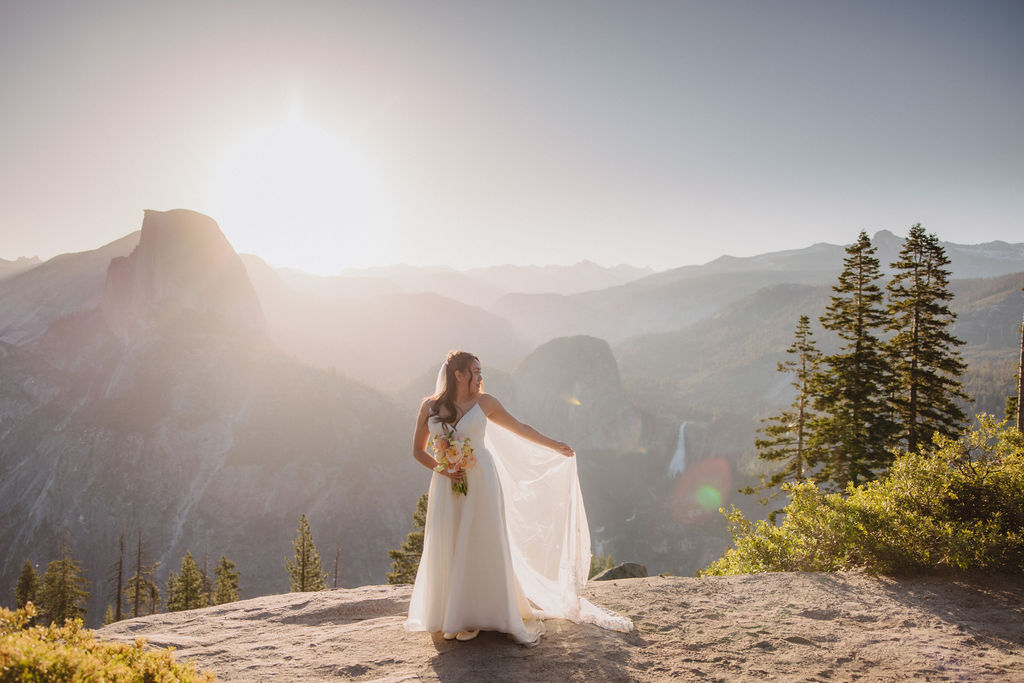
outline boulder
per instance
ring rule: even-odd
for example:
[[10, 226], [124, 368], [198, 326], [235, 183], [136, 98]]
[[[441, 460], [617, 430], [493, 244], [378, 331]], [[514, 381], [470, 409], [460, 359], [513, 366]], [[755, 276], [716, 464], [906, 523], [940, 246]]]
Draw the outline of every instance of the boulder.
[[636, 563], [630, 562], [626, 562], [606, 570], [600, 573], [591, 579], [593, 581], [603, 581], [630, 578], [643, 578], [648, 577], [648, 572], [646, 566]]

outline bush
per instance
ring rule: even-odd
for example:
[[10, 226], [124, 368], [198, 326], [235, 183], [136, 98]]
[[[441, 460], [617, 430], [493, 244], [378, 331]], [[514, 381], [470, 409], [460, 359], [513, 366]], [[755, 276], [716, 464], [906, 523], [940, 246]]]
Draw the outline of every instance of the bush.
[[81, 620], [67, 620], [63, 626], [26, 626], [37, 612], [31, 602], [15, 612], [0, 607], [0, 683], [19, 682], [67, 682], [90, 681], [164, 683], [203, 681], [214, 681], [213, 674], [196, 672], [192, 663], [174, 663], [171, 650], [144, 650], [145, 639], [137, 639], [133, 645], [99, 641], [91, 630], [83, 628]]
[[885, 477], [857, 486], [849, 485], [844, 494], [824, 494], [811, 482], [784, 485], [790, 499], [782, 526], [749, 521], [734, 507], [726, 514], [734, 544], [723, 556], [700, 572], [701, 576], [776, 571], [830, 571], [859, 568], [872, 572], [895, 573], [937, 569], [977, 569], [1024, 572], [1024, 439], [1019, 431], [996, 422], [991, 416], [980, 415], [978, 426], [957, 439], [934, 435], [932, 448], [898, 455]]
[[593, 577], [602, 572], [615, 566], [615, 562], [611, 554], [606, 555], [592, 555], [591, 560], [591, 564], [588, 579]]

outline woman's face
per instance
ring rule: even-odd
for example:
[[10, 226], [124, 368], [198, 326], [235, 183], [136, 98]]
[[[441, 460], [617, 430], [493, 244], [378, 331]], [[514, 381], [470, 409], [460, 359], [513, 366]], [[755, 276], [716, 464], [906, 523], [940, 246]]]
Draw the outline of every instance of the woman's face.
[[482, 392], [482, 368], [480, 362], [474, 360], [468, 369], [461, 371], [456, 371], [456, 378], [460, 386], [468, 386], [468, 394], [470, 398], [475, 398]]

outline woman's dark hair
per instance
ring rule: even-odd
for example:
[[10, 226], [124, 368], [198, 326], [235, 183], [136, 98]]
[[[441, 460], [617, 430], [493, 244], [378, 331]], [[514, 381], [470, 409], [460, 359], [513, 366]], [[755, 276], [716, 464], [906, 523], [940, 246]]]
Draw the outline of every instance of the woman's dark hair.
[[440, 392], [431, 397], [432, 401], [431, 415], [438, 417], [441, 421], [453, 426], [457, 419], [457, 408], [455, 404], [455, 398], [457, 391], [455, 371], [469, 371], [474, 361], [479, 362], [478, 357], [466, 351], [453, 351], [448, 354], [446, 362], [446, 368], [444, 385]]

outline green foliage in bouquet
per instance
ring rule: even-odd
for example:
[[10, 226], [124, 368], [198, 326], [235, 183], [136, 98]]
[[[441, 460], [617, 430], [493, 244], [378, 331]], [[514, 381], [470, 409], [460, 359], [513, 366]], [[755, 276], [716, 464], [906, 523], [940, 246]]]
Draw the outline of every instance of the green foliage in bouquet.
[[747, 520], [735, 507], [726, 514], [735, 546], [701, 572], [701, 576], [779, 571], [830, 571], [858, 568], [880, 573], [895, 573], [939, 569], [981, 569], [1024, 572], [1024, 439], [1019, 431], [982, 414], [978, 426], [956, 439], [936, 434], [931, 448], [899, 455], [884, 478], [848, 488], [844, 494], [822, 492], [811, 482], [785, 484], [790, 499], [782, 525]]
[[191, 663], [175, 663], [171, 650], [144, 649], [145, 640], [139, 638], [133, 645], [98, 640], [91, 630], [83, 628], [81, 619], [67, 620], [63, 626], [29, 627], [29, 622], [37, 615], [34, 606], [30, 603], [14, 612], [0, 607], [0, 682], [26, 681], [39, 682], [105, 681], [110, 683], [135, 682], [185, 683], [216, 680], [212, 674], [197, 672]]

